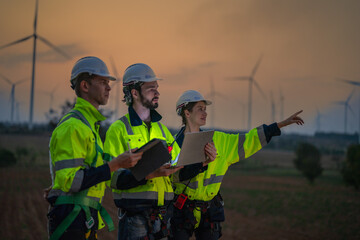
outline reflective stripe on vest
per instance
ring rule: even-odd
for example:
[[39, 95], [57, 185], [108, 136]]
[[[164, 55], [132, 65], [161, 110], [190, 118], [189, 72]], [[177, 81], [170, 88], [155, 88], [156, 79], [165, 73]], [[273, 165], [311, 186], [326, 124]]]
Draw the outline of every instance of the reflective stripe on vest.
[[216, 176], [216, 174], [213, 174], [209, 177], [211, 178], [205, 179], [204, 178], [203, 186], [208, 186], [206, 185], [217, 183], [221, 183], [223, 179], [224, 175]]
[[[73, 196], [73, 194], [69, 192], [69, 193], [61, 191], [63, 190], [57, 189], [52, 189], [48, 196], [49, 198], [53, 197], [66, 196]], [[85, 197], [98, 202], [100, 201], [100, 198], [88, 196]]]
[[[218, 176], [215, 175], [217, 174], [212, 174], [209, 179], [204, 179], [203, 184], [203, 186], [206, 186], [211, 184], [220, 183], [222, 182], [224, 175]], [[187, 186], [187, 187], [192, 189], [195, 190], [197, 189], [199, 185], [198, 181], [193, 181], [195, 182], [190, 182]], [[183, 181], [182, 183], [184, 184]]]
[[[137, 199], [156, 200], [158, 200], [158, 192], [152, 191], [147, 191], [145, 192], [120, 192], [122, 193], [113, 192], [113, 195], [114, 199]], [[174, 196], [174, 193], [165, 192], [164, 195], [164, 199], [167, 200], [173, 200]]]

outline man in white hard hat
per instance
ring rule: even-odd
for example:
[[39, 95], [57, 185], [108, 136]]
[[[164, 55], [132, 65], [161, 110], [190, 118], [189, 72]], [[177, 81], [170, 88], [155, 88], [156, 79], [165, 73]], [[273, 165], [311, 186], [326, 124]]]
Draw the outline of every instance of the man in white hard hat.
[[109, 74], [107, 67], [103, 61], [96, 57], [84, 57], [76, 62], [71, 72], [71, 86], [75, 91], [77, 98], [74, 108], [63, 117], [52, 134], [50, 142], [50, 167], [52, 178], [52, 188], [46, 197], [51, 206], [48, 217], [49, 236], [51, 240], [62, 239], [97, 239], [96, 231], [105, 226], [102, 217], [108, 224], [109, 230], [115, 229], [111, 218], [100, 204], [105, 190], [105, 181], [110, 180], [112, 172], [120, 168], [128, 168], [134, 166], [141, 157], [142, 153], [133, 153], [125, 152], [106, 162], [109, 158], [103, 154], [103, 146], [99, 134], [99, 122], [106, 119], [98, 110], [99, 106], [107, 103], [110, 90], [109, 81], [116, 79]]
[[[170, 233], [169, 218], [171, 215], [169, 207], [173, 199], [173, 189], [169, 176], [181, 168], [172, 168], [169, 164], [163, 166], [140, 181], [137, 181], [130, 171], [125, 169], [120, 169], [113, 174], [111, 184], [115, 204], [119, 209], [119, 226], [118, 239], [159, 239], [166, 238]], [[129, 106], [127, 114], [116, 121], [111, 125], [107, 132], [104, 147], [106, 153], [115, 156], [132, 148], [140, 147], [155, 138], [163, 140], [167, 145], [173, 160], [179, 154], [179, 148], [174, 139], [169, 131], [160, 121], [162, 117], [155, 109], [158, 107], [160, 94], [158, 90], [158, 81], [159, 79], [148, 65], [142, 63], [138, 63], [128, 67], [125, 72], [123, 78], [123, 83], [124, 101]]]

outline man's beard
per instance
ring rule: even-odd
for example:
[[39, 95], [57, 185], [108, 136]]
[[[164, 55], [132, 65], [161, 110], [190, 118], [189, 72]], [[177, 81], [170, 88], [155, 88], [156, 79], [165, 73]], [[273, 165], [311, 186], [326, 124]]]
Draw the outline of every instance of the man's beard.
[[153, 110], [157, 108], [158, 107], [158, 103], [153, 103], [151, 102], [155, 99], [158, 99], [158, 97], [155, 97], [150, 101], [144, 98], [142, 94], [140, 92], [140, 99], [143, 106], [151, 110]]

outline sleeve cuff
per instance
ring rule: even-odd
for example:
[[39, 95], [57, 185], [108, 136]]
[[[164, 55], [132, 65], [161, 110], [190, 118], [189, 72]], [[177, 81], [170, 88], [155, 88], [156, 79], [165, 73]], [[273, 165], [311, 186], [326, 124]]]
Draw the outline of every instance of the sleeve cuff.
[[267, 143], [269, 143], [272, 137], [275, 136], [279, 136], [281, 135], [281, 131], [276, 122], [270, 125], [265, 125], [265, 124], [263, 125]]

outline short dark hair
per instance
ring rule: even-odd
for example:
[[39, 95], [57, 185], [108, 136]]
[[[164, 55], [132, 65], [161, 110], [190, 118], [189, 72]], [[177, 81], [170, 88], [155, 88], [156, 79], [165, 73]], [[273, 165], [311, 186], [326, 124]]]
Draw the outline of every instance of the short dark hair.
[[133, 104], [133, 98], [131, 92], [132, 88], [133, 89], [137, 90], [141, 95], [141, 87], [143, 84], [143, 82], [136, 82], [136, 83], [129, 85], [123, 87], [124, 99], [122, 101], [126, 103], [129, 107], [130, 106]]
[[80, 97], [81, 97], [80, 84], [82, 81], [86, 81], [87, 83], [91, 84], [91, 80], [94, 79], [95, 75], [93, 74], [90, 75], [89, 73], [82, 73], [76, 78], [75, 82], [75, 86], [72, 88], [74, 89], [77, 96]]
[[186, 119], [184, 111], [187, 110], [190, 112], [192, 112], [193, 109], [197, 102], [191, 102], [186, 105], [187, 106], [182, 107], [182, 109], [180, 115], [182, 118], [182, 124], [185, 125], [186, 125]]

